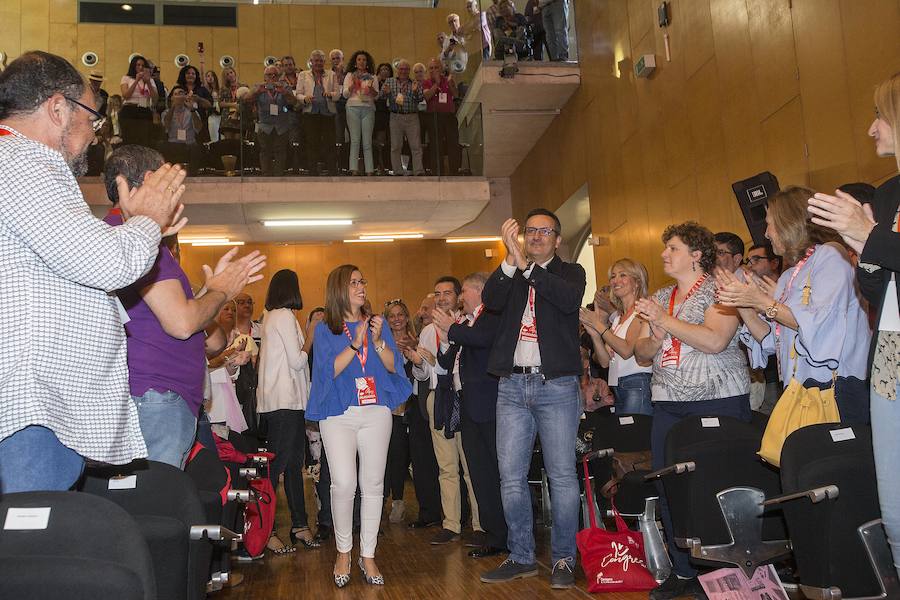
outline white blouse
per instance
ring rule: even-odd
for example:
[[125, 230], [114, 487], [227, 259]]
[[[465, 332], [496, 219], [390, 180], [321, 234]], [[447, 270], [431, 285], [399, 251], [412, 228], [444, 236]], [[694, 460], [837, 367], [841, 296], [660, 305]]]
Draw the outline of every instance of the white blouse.
[[305, 342], [305, 337], [292, 311], [286, 308], [267, 311], [262, 323], [262, 339], [258, 369], [257, 410], [261, 413], [284, 409], [305, 411], [309, 397], [310, 379], [308, 356], [302, 349]]

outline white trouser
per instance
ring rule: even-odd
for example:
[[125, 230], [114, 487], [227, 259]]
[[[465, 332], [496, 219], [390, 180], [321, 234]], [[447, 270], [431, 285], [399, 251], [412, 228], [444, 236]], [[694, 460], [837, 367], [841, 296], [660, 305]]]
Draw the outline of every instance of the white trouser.
[[[320, 422], [320, 430], [327, 455], [331, 478], [331, 495], [332, 515], [337, 551], [343, 553], [350, 552], [353, 546], [352, 530], [353, 526], [353, 504], [358, 482], [361, 492], [361, 508], [360, 557], [374, 558], [383, 504], [383, 487], [388, 448], [392, 429], [392, 418], [390, 410], [383, 406], [350, 406], [344, 414], [328, 418]], [[359, 472], [357, 478], [357, 455]]]

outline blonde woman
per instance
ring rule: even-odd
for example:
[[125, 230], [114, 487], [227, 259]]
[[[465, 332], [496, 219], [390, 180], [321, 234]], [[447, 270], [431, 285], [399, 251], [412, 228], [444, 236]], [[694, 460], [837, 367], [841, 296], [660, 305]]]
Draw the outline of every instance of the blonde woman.
[[[876, 190], [872, 206], [863, 206], [849, 195], [839, 192], [834, 196], [818, 194], [808, 200], [813, 222], [833, 229], [860, 255], [860, 264], [855, 273], [863, 295], [878, 312], [876, 329], [869, 355], [871, 386], [870, 394], [873, 443], [882, 516], [896, 565], [900, 565], [900, 471], [895, 467], [900, 461], [900, 401], [900, 312], [897, 299], [900, 294], [900, 195], [900, 176], [895, 175]], [[876, 154], [881, 157], [893, 156], [900, 172], [900, 72], [876, 86], [874, 98], [876, 116], [868, 131], [874, 142]]]
[[638, 299], [648, 297], [648, 273], [644, 265], [628, 258], [624, 258], [615, 262], [608, 271], [610, 288], [609, 297], [596, 297], [594, 310], [581, 309], [581, 320], [591, 338], [597, 360], [605, 368], [609, 368], [608, 383], [615, 397], [616, 413], [652, 415], [651, 388], [652, 366], [639, 366], [634, 355], [634, 348], [641, 331], [641, 320], [635, 317], [635, 304]]

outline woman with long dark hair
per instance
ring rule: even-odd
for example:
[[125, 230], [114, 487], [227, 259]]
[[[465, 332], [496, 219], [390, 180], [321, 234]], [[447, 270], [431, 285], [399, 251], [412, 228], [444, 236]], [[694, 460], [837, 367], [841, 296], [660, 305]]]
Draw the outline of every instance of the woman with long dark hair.
[[347, 100], [347, 120], [350, 133], [350, 149], [349, 168], [352, 175], [359, 175], [358, 164], [360, 145], [364, 156], [364, 166], [366, 175], [374, 175], [374, 167], [372, 147], [372, 141], [375, 122], [375, 101], [379, 91], [379, 81], [374, 74], [374, 64], [371, 55], [362, 49], [353, 54], [349, 63], [352, 69], [344, 78], [343, 95]]
[[122, 107], [118, 114], [118, 118], [124, 143], [151, 147], [153, 136], [153, 114], [152, 109], [156, 103], [159, 95], [148, 61], [142, 56], [136, 55], [131, 58], [127, 74], [121, 78], [120, 86], [123, 103]]
[[[304, 450], [306, 441], [304, 412], [309, 398], [310, 382], [308, 358], [313, 342], [312, 334], [317, 320], [312, 320], [305, 336], [294, 314], [303, 306], [297, 274], [290, 269], [282, 269], [272, 277], [267, 293], [265, 305], [267, 312], [262, 323], [262, 344], [258, 370], [257, 411], [266, 420], [269, 446], [276, 455], [269, 471], [273, 489], [277, 489], [280, 476], [284, 473], [284, 487], [291, 515], [290, 541], [294, 544], [299, 542], [307, 548], [318, 547], [309, 529], [303, 487]], [[268, 548], [279, 555], [293, 550], [293, 546], [285, 546], [273, 531]]]
[[332, 477], [331, 496], [335, 538], [338, 552], [333, 571], [335, 585], [341, 589], [350, 582], [354, 498], [358, 485], [361, 491], [361, 518], [359, 566], [368, 584], [383, 585], [384, 579], [374, 559], [383, 502], [384, 475], [392, 424], [391, 411], [408, 399], [413, 388], [403, 372], [403, 358], [383, 317], [365, 313], [367, 283], [357, 266], [347, 264], [336, 268], [329, 274], [326, 286], [325, 319], [315, 330], [316, 357], [313, 372], [313, 383], [307, 413], [307, 419], [318, 420]]
[[200, 141], [204, 142], [209, 140], [209, 135], [207, 121], [208, 114], [213, 105], [213, 101], [211, 93], [203, 84], [200, 72], [197, 68], [191, 65], [187, 65], [181, 69], [177, 80], [177, 84], [184, 88], [186, 95], [186, 105], [190, 108], [196, 110], [200, 117], [202, 126], [202, 130], [200, 134]]

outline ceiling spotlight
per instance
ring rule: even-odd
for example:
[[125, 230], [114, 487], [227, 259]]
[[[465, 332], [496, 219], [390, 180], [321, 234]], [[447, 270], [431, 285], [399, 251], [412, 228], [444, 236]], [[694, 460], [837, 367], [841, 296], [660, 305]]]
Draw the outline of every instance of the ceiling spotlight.
[[327, 226], [333, 226], [352, 225], [353, 221], [349, 219], [286, 219], [282, 220], [264, 220], [260, 222], [267, 227], [304, 227]]
[[447, 238], [445, 243], [459, 243], [482, 242], [494, 242], [501, 241], [501, 237], [472, 237], [466, 238], [460, 237], [462, 238]]
[[123, 4], [122, 3], [121, 8], [123, 11], [132, 11], [133, 9], [132, 5], [128, 4]]

